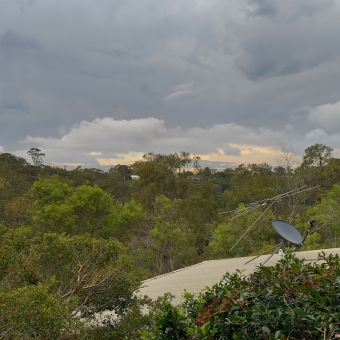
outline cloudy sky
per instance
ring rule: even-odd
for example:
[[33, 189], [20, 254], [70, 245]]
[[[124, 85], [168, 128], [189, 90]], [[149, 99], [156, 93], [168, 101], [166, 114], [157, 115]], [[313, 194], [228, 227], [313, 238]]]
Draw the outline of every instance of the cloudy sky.
[[45, 163], [63, 166], [82, 165], [86, 167], [106, 167], [118, 164], [130, 164], [147, 152], [164, 153], [186, 151], [199, 156], [213, 168], [245, 163], [275, 163], [275, 149], [280, 142], [291, 146], [301, 156], [306, 148], [316, 143], [322, 143], [335, 148], [335, 155], [340, 155], [340, 0], [80, 0], [0, 0], [0, 152], [9, 152], [27, 158], [26, 151], [32, 147], [38, 147], [46, 154]]

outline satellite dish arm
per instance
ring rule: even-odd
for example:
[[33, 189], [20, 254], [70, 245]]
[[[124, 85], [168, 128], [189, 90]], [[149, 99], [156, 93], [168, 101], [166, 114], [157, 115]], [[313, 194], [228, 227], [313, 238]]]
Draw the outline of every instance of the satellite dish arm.
[[309, 227], [306, 233], [303, 237], [301, 245], [302, 244], [303, 244], [306, 238], [307, 237], [314, 226], [314, 225], [317, 221], [317, 219], [314, 219], [308, 222], [309, 223]]

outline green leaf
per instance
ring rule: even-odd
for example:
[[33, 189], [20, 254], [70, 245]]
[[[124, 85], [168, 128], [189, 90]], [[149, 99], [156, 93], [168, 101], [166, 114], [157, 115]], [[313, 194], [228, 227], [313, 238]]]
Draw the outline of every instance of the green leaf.
[[296, 309], [294, 310], [295, 314], [302, 316], [300, 315], [305, 315], [305, 312], [303, 310], [299, 309]]
[[270, 334], [270, 330], [267, 326], [263, 326], [262, 329], [265, 333], [269, 335]]
[[281, 330], [277, 330], [279, 331], [276, 331], [274, 337], [275, 339], [279, 339], [281, 335]]

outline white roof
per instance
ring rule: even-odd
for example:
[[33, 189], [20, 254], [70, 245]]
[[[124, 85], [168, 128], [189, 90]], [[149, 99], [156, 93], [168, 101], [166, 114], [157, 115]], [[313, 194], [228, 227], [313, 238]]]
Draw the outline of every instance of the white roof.
[[[206, 261], [192, 266], [183, 268], [173, 272], [159, 276], [143, 281], [139, 292], [136, 292], [136, 295], [148, 295], [151, 299], [156, 299], [166, 293], [170, 293], [176, 297], [171, 301], [175, 305], [180, 303], [182, 295], [186, 291], [192, 293], [198, 293], [206, 288], [212, 286], [221, 280], [226, 272], [233, 273], [238, 269], [243, 271], [244, 275], [252, 272], [266, 260], [271, 254], [261, 256], [255, 260], [245, 265], [245, 263], [255, 257], [245, 257]], [[308, 251], [303, 251], [294, 253], [298, 259], [305, 259], [309, 261], [313, 261], [317, 260], [318, 254], [323, 251], [327, 254], [340, 254], [340, 248], [325, 249]], [[107, 311], [105, 312], [96, 314], [95, 322], [101, 323], [104, 318], [116, 318], [114, 312]], [[268, 266], [275, 265], [280, 258], [277, 253], [264, 265]], [[145, 312], [148, 312], [146, 307]]]
[[[159, 276], [143, 281], [139, 294], [146, 295], [153, 299], [162, 296], [166, 293], [170, 293], [175, 296], [173, 303], [176, 304], [180, 303], [181, 297], [185, 290], [192, 293], [198, 293], [206, 287], [210, 287], [220, 281], [226, 272], [233, 273], [238, 269], [243, 270], [245, 274], [249, 274], [258, 266], [266, 260], [270, 255], [264, 255], [246, 265], [244, 263], [255, 257], [246, 257], [207, 261], [188, 267], [163, 275]], [[323, 251], [327, 254], [340, 254], [340, 248], [334, 248], [330, 249], [295, 252], [295, 254], [299, 259], [316, 260], [319, 252]], [[274, 265], [280, 258], [277, 253], [264, 265]]]

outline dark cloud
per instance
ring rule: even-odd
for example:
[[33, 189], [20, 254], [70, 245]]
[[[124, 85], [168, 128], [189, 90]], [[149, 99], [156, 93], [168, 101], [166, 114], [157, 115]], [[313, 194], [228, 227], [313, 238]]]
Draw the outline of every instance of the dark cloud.
[[113, 49], [112, 51], [108, 51], [103, 49], [97, 48], [91, 48], [90, 51], [101, 54], [109, 56], [113, 58], [117, 58], [120, 59], [127, 56], [125, 52], [118, 49]]
[[272, 17], [277, 15], [278, 9], [277, 2], [274, 0], [248, 0], [247, 2], [249, 6], [250, 7], [246, 10], [247, 14], [251, 17], [262, 16], [267, 16]]
[[8, 50], [17, 49], [21, 50], [25, 49], [34, 50], [39, 50], [38, 46], [33, 40], [23, 36], [9, 29], [1, 38], [0, 41], [0, 45], [2, 50]]
[[22, 12], [26, 10], [26, 8], [33, 5], [35, 1], [36, 0], [15, 0], [15, 1], [19, 6], [19, 7]]
[[241, 154], [241, 150], [239, 148], [228, 146], [230, 145], [227, 145], [222, 148], [223, 152], [227, 155], [239, 156]]
[[[340, 32], [340, 9], [337, 2], [329, 0], [285, 1], [281, 0], [215, 1], [168, 0], [112, 1], [108, 0], [71, 2], [65, 0], [25, 1], [1, 0], [0, 8], [0, 145], [8, 150], [20, 150], [20, 140], [25, 140], [27, 135], [44, 140], [60, 137], [57, 127], [62, 126], [67, 130], [83, 121], [93, 122], [107, 117], [119, 121], [153, 118], [165, 122], [167, 129], [195, 130], [200, 128], [216, 146], [208, 148], [196, 141], [192, 148], [196, 152], [213, 152], [217, 146], [232, 157], [239, 157], [231, 139], [222, 145], [215, 137], [217, 133], [211, 135], [205, 131], [215, 124], [222, 126], [231, 124], [254, 131], [272, 131], [271, 138], [281, 130], [289, 131], [291, 135], [283, 134], [282, 138], [295, 140], [319, 128], [328, 135], [336, 133], [327, 125], [322, 125], [306, 107], [315, 108], [340, 101], [340, 47], [337, 43]], [[265, 147], [266, 141], [254, 138], [248, 142]], [[239, 135], [228, 132], [236, 140]], [[171, 144], [175, 139], [166, 140]]]
[[300, 17], [315, 18], [317, 15], [326, 11], [334, 9], [335, 5], [335, 0], [301, 0], [297, 2], [280, 1], [283, 4], [282, 9], [282, 13], [284, 18], [290, 20], [294, 20]]
[[29, 107], [25, 106], [24, 104], [19, 102], [15, 103], [14, 103], [2, 102], [4, 103], [0, 103], [0, 116], [5, 115], [12, 115], [25, 113], [23, 114], [29, 114], [30, 112]]
[[139, 84], [139, 87], [140, 91], [143, 95], [155, 98], [156, 97], [160, 97], [161, 94], [157, 91], [152, 89], [152, 87], [147, 83], [143, 82]]
[[335, 0], [302, 0], [296, 1], [274, 0], [246, 0], [246, 6], [245, 11], [250, 18], [254, 18], [260, 16], [264, 16], [269, 18], [273, 20], [281, 20], [290, 22], [299, 18], [300, 17], [314, 17], [318, 14], [333, 8], [335, 7]]
[[339, 14], [329, 13], [327, 17], [323, 16], [317, 24], [309, 26], [305, 24], [305, 20], [282, 23], [278, 22], [274, 23], [269, 22], [265, 23], [245, 36], [242, 41], [242, 49], [236, 61], [236, 65], [249, 79], [256, 80], [261, 80], [279, 76], [284, 76], [291, 75], [315, 68], [322, 64], [340, 56], [340, 45], [334, 43], [340, 33]]

